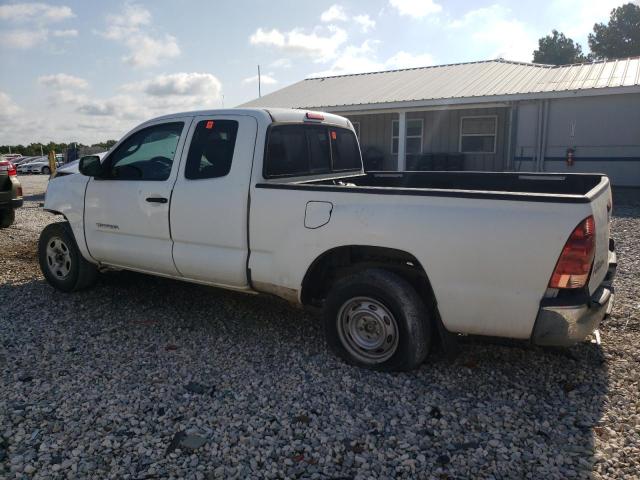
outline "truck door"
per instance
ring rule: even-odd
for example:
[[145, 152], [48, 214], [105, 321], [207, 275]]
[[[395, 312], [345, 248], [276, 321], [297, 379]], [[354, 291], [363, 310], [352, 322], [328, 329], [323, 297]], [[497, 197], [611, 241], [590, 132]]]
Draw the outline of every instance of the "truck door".
[[247, 228], [249, 203], [248, 199], [250, 178], [257, 132], [257, 122], [254, 117], [242, 115], [214, 115], [194, 118], [188, 137], [188, 148], [183, 153], [182, 167], [176, 182], [171, 202], [170, 223], [174, 242], [173, 255], [176, 267], [185, 278], [235, 288], [244, 288], [248, 286], [246, 271], [248, 248], [248, 233]]
[[171, 193], [177, 174], [180, 155], [192, 118], [184, 117], [147, 124], [132, 133], [104, 159], [104, 178], [91, 178], [87, 186], [85, 201], [85, 232], [88, 248], [92, 257], [107, 264], [167, 275], [178, 275], [172, 259], [172, 243], [169, 226], [169, 209]]

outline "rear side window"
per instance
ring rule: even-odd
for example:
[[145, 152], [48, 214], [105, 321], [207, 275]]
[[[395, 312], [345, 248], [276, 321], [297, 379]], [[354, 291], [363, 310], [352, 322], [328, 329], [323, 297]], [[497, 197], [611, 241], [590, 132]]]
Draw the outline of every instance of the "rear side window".
[[190, 179], [206, 179], [226, 176], [230, 170], [234, 152], [239, 122], [230, 120], [205, 120], [198, 123], [194, 132], [188, 154], [185, 170], [185, 178]]
[[302, 174], [307, 173], [309, 168], [307, 141], [304, 129], [302, 125], [286, 125], [275, 127], [270, 131], [267, 153], [267, 161], [266, 170], [267, 176], [278, 176]]
[[344, 129], [330, 129], [333, 164], [333, 171], [353, 170], [361, 168], [361, 164], [360, 153], [356, 139], [352, 131]]
[[264, 168], [264, 178], [306, 175], [310, 174], [329, 173], [333, 171], [356, 170], [361, 169], [361, 158], [356, 138], [352, 131], [346, 129], [319, 125], [275, 125], [270, 128]]

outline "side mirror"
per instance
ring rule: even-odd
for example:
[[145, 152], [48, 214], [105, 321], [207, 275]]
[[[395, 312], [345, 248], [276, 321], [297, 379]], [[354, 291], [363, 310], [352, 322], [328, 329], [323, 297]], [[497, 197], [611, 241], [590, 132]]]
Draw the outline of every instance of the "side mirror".
[[82, 175], [93, 177], [99, 177], [102, 173], [102, 165], [99, 156], [85, 156], [80, 159], [79, 164], [79, 170]]

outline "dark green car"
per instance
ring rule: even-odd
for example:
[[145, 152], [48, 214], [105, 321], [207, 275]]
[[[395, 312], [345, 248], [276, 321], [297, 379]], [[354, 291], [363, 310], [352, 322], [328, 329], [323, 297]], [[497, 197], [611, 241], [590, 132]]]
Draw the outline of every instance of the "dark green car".
[[15, 209], [21, 207], [23, 203], [22, 192], [22, 188], [20, 183], [17, 178], [17, 172], [15, 167], [10, 161], [4, 160], [0, 160], [0, 228], [6, 228], [13, 224], [15, 217]]

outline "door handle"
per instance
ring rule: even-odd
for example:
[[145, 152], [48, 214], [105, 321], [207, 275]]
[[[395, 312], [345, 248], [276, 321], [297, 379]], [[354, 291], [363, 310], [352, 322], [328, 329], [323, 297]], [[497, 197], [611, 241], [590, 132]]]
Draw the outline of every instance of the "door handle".
[[147, 196], [146, 201], [152, 203], [157, 203], [164, 204], [168, 203], [168, 199], [163, 197], [148, 197]]

